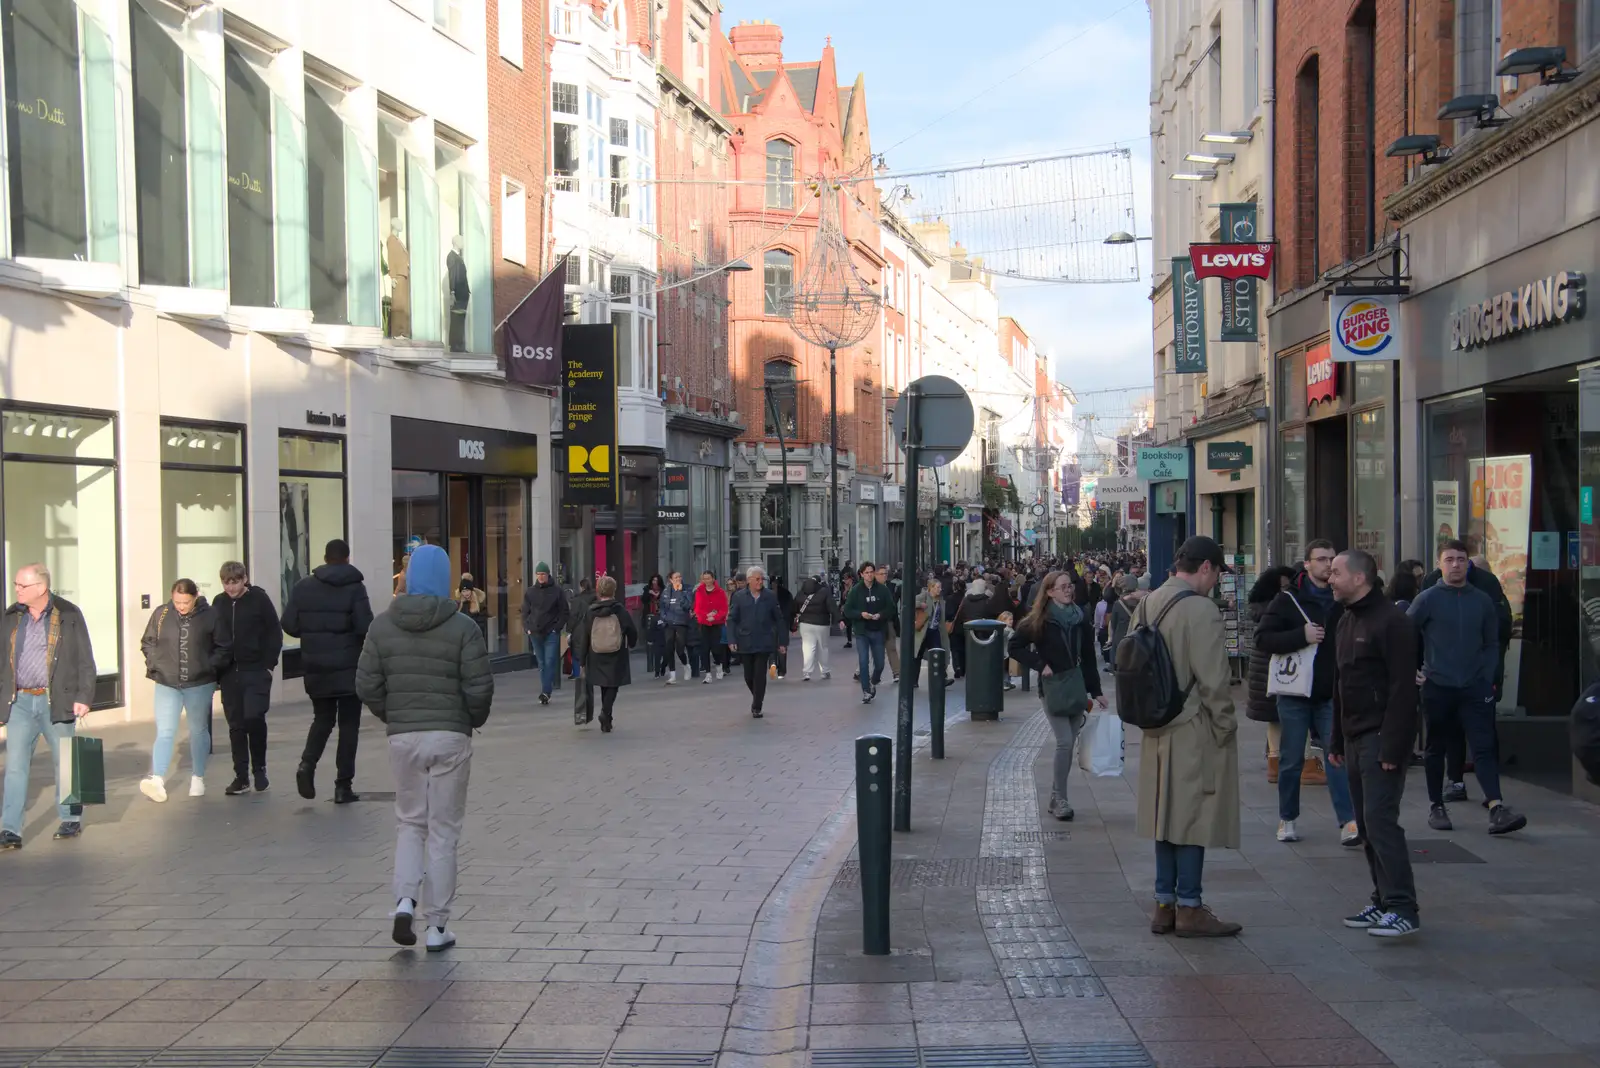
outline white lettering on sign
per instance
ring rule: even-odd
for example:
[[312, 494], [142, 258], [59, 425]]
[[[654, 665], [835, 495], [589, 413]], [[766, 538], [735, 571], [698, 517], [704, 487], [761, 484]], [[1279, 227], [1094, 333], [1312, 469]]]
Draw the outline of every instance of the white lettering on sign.
[[553, 346], [526, 346], [518, 344], [511, 344], [511, 358], [516, 359], [545, 360], [553, 360], [555, 355]]
[[1583, 316], [1586, 296], [1586, 277], [1579, 272], [1560, 272], [1551, 276], [1524, 284], [1516, 290], [1502, 293], [1452, 312], [1449, 325], [1449, 342], [1451, 350], [1462, 351], [1482, 346], [1529, 331], [1558, 324]]
[[1199, 263], [1204, 267], [1255, 267], [1262, 268], [1266, 266], [1266, 258], [1263, 252], [1225, 253], [1200, 252]]
[[459, 458], [481, 461], [486, 458], [486, 444], [482, 440], [460, 439], [458, 444]]

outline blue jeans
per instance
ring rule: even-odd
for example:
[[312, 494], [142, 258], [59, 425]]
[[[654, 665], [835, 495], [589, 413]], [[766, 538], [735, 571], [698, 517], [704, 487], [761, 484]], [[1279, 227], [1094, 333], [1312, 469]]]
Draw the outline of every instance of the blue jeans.
[[211, 748], [210, 721], [213, 695], [217, 688], [215, 682], [181, 689], [159, 684], [155, 686], [154, 705], [156, 736], [152, 752], [152, 776], [166, 778], [173, 759], [180, 714], [187, 714], [189, 731], [192, 775], [203, 778]]
[[537, 659], [540, 671], [541, 694], [550, 695], [555, 689], [560, 666], [560, 630], [553, 630], [542, 636], [529, 634], [530, 650]]
[[1502, 797], [1498, 765], [1496, 706], [1492, 685], [1482, 684], [1466, 687], [1445, 687], [1428, 680], [1423, 686], [1421, 696], [1426, 725], [1425, 779], [1431, 803], [1440, 803], [1448, 746], [1453, 735], [1463, 734], [1471, 751], [1475, 773], [1486, 801], [1500, 801]]
[[1155, 899], [1159, 904], [1198, 907], [1202, 904], [1202, 877], [1205, 847], [1196, 845], [1180, 845], [1158, 840], [1154, 843], [1156, 856]]
[[861, 687], [864, 694], [871, 692], [881, 679], [885, 662], [885, 633], [881, 630], [863, 630], [855, 635]]
[[[1308, 737], [1313, 731], [1325, 749], [1331, 742], [1334, 712], [1332, 699], [1320, 701], [1280, 694], [1276, 699], [1282, 734], [1280, 746], [1278, 790], [1280, 820], [1296, 820], [1300, 814], [1301, 776]], [[1325, 762], [1328, 791], [1336, 818], [1341, 827], [1355, 819], [1346, 767]]]
[[[0, 829], [20, 834], [27, 800], [31, 762], [38, 739], [43, 736], [50, 751], [52, 775], [56, 774], [60, 743], [75, 736], [75, 723], [51, 723], [48, 695], [17, 693], [11, 711], [7, 733], [3, 804], [0, 814]], [[61, 822], [81, 821], [82, 805], [57, 805]]]

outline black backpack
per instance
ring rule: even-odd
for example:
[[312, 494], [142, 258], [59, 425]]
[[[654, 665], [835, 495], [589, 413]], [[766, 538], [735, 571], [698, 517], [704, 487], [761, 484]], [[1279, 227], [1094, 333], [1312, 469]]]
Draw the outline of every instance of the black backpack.
[[1172, 598], [1152, 623], [1147, 623], [1146, 605], [1142, 603], [1130, 629], [1115, 650], [1115, 673], [1117, 708], [1118, 716], [1130, 726], [1146, 730], [1165, 728], [1182, 713], [1190, 689], [1180, 689], [1170, 652], [1158, 629], [1161, 622], [1178, 602], [1199, 594], [1185, 589]]

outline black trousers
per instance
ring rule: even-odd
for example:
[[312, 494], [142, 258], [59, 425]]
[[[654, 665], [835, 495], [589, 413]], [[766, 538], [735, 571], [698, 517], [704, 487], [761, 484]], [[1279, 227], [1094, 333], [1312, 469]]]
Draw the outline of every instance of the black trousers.
[[234, 668], [223, 675], [219, 685], [225, 717], [228, 726], [234, 769], [237, 778], [246, 778], [251, 769], [262, 772], [265, 768], [268, 732], [266, 718], [270, 697], [271, 673], [267, 670]]
[[1382, 769], [1380, 757], [1381, 743], [1380, 732], [1374, 731], [1355, 738], [1347, 738], [1344, 753], [1353, 808], [1373, 883], [1372, 904], [1416, 922], [1418, 918], [1418, 906], [1409, 850], [1404, 829], [1398, 823], [1407, 769], [1404, 762], [1391, 771]]
[[323, 754], [336, 725], [339, 731], [335, 757], [336, 767], [335, 786], [350, 787], [354, 778], [362, 709], [360, 699], [354, 695], [341, 695], [334, 697], [312, 698], [314, 720], [309, 730], [301, 762], [315, 767]]
[[699, 624], [700, 634], [701, 666], [708, 673], [714, 662], [722, 668], [725, 673], [729, 670], [729, 653], [726, 645], [721, 642], [722, 624]]
[[601, 700], [601, 706], [600, 719], [603, 725], [612, 723], [612, 717], [615, 701], [618, 694], [619, 687], [609, 687], [603, 686], [599, 688]]
[[745, 683], [752, 696], [752, 708], [758, 710], [762, 709], [768, 680], [768, 665], [772, 656], [771, 652], [740, 653], [744, 669]]

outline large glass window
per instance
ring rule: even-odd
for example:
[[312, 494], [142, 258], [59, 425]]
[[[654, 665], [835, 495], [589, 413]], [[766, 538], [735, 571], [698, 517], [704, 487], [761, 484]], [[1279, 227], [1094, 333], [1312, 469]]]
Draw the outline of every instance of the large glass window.
[[1354, 364], [1355, 385], [1354, 390], [1354, 403], [1358, 405], [1374, 401], [1387, 401], [1396, 366], [1393, 362], [1375, 361], [1373, 362], [1358, 362]]
[[0, 0], [0, 47], [4, 68], [6, 154], [12, 256], [115, 262], [121, 257], [118, 249], [116, 91], [110, 39], [101, 25], [66, 0]]
[[[101, 678], [118, 674], [120, 662], [116, 426], [107, 416], [8, 408], [0, 421], [0, 487], [3, 491], [3, 520], [6, 578], [28, 563], [41, 562], [51, 571], [53, 590], [83, 610]], [[116, 703], [115, 686], [101, 690], [96, 702]]]
[[1473, 502], [1473, 480], [1481, 469], [1486, 445], [1484, 397], [1481, 391], [1430, 403], [1426, 407], [1425, 421], [1427, 450], [1429, 557], [1436, 560], [1439, 546], [1445, 540], [1468, 538], [1482, 539], [1482, 525]]
[[243, 434], [239, 429], [162, 422], [161, 429], [161, 491], [162, 507], [163, 591], [179, 578], [192, 578], [203, 595], [215, 602], [222, 594], [218, 570], [225, 561], [247, 561], [243, 475]]
[[766, 162], [766, 206], [774, 208], [794, 208], [794, 145], [784, 140], [772, 140], [767, 143]]
[[792, 295], [794, 280], [794, 255], [784, 249], [768, 249], [764, 255], [764, 314], [771, 316], [781, 316], [787, 314], [789, 302]]
[[186, 126], [185, 58], [178, 41], [138, 2], [130, 4], [134, 130], [134, 154], [140, 275], [143, 284], [189, 286], [189, 177]]
[[433, 472], [392, 471], [393, 544], [392, 577], [395, 593], [401, 592], [401, 584], [409, 555], [417, 547], [424, 544], [443, 545], [443, 516], [439, 475]]
[[378, 131], [378, 177], [379, 223], [383, 246], [382, 260], [385, 336], [401, 338], [411, 337], [411, 267], [410, 244], [406, 229], [409, 175], [405, 150], [406, 128], [400, 120], [381, 114]]
[[553, 122], [552, 172], [558, 179], [555, 188], [560, 191], [577, 192], [580, 188], [580, 180], [577, 176], [581, 141], [578, 127], [575, 123]]
[[1379, 407], [1358, 412], [1351, 416], [1354, 460], [1354, 526], [1355, 546], [1373, 555], [1385, 576], [1389, 576], [1394, 561], [1391, 551], [1395, 487], [1389, 457], [1386, 408]]
[[1307, 437], [1305, 427], [1283, 431], [1281, 435], [1282, 464], [1280, 482], [1280, 542], [1283, 554], [1281, 561], [1296, 562], [1302, 560], [1306, 540], [1307, 512]]
[[[278, 585], [280, 606], [285, 603], [295, 583], [307, 576], [322, 561], [327, 541], [347, 538], [344, 443], [343, 438], [284, 433], [279, 436], [280, 578]], [[286, 638], [286, 647], [298, 647], [298, 640]]]
[[628, 311], [613, 311], [611, 317], [614, 333], [618, 383], [619, 388], [632, 388], [636, 386], [635, 363], [634, 316]]
[[347, 217], [346, 210], [347, 157], [346, 152], [346, 128], [336, 109], [343, 94], [307, 78], [305, 91], [307, 152], [310, 285], [310, 303], [316, 323], [344, 324], [349, 321], [349, 268], [346, 246]]
[[611, 154], [610, 159], [610, 211], [613, 216], [621, 218], [629, 217], [630, 212], [629, 201], [629, 160], [625, 155]]
[[485, 546], [484, 573], [477, 577], [487, 596], [486, 616], [489, 653], [496, 656], [526, 652], [526, 636], [520, 624], [520, 609], [526, 581], [527, 511], [524, 480], [516, 478], [485, 478], [483, 482]]
[[765, 363], [763, 378], [764, 391], [763, 404], [765, 437], [781, 437], [792, 442], [798, 435], [798, 401], [794, 365], [784, 360], [773, 360]]
[[1304, 419], [1307, 413], [1307, 389], [1305, 356], [1303, 352], [1278, 358], [1276, 376], [1278, 419], [1280, 423], [1296, 422]]
[[273, 221], [274, 215], [274, 193], [272, 151], [272, 97], [265, 78], [237, 42], [230, 38], [225, 43], [225, 86], [228, 180], [229, 285], [232, 304], [269, 308], [276, 303]]

